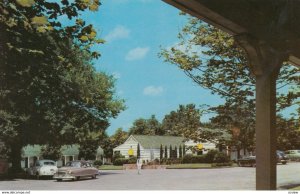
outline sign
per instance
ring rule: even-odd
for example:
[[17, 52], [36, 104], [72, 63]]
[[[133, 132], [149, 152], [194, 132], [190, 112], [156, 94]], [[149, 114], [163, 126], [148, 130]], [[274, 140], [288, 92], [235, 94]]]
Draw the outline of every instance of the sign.
[[128, 151], [128, 155], [131, 156], [135, 155], [134, 154], [134, 152], [132, 148], [131, 147]]
[[197, 144], [197, 148], [200, 150], [204, 149], [203, 148], [203, 144]]

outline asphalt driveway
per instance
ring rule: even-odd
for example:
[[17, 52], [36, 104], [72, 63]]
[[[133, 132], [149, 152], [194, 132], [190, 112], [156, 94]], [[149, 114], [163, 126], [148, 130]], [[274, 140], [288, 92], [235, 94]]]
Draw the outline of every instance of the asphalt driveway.
[[[125, 170], [101, 171], [101, 175], [96, 178], [98, 179], [86, 179], [78, 181], [69, 181], [57, 182], [54, 180], [33, 180], [19, 179], [7, 181], [0, 181], [0, 190], [255, 190], [255, 168], [249, 167], [234, 167], [232, 168], [208, 169], [194, 169], [143, 170], [141, 175], [138, 175], [136, 170]], [[286, 165], [277, 165], [277, 184], [279, 189], [286, 188], [286, 186], [295, 185], [300, 185], [300, 163], [290, 163]]]

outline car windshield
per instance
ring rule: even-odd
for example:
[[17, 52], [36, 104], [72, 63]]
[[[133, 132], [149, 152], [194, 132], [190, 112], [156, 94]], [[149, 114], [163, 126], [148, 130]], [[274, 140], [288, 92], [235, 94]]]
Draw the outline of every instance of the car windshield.
[[51, 166], [55, 166], [55, 163], [50, 161], [46, 161], [42, 163], [44, 164], [43, 165]]
[[81, 163], [79, 162], [69, 162], [65, 165], [68, 167], [81, 167]]

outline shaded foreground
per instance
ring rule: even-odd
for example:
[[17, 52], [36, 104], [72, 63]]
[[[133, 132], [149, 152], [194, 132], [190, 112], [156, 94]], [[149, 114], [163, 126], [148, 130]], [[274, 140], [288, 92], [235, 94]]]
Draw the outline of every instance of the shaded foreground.
[[[18, 179], [10, 181], [0, 181], [0, 190], [81, 190], [255, 190], [255, 168], [249, 167], [234, 167], [232, 168], [208, 169], [186, 169], [142, 170], [142, 174], [138, 175], [136, 170], [115, 170], [101, 171], [101, 175], [96, 178], [98, 179], [85, 179], [78, 181], [69, 181], [57, 182], [54, 180], [34, 180]], [[277, 165], [278, 172], [277, 185], [279, 189], [283, 188], [285, 189], [289, 185], [300, 184], [300, 163], [290, 163], [286, 165]]]

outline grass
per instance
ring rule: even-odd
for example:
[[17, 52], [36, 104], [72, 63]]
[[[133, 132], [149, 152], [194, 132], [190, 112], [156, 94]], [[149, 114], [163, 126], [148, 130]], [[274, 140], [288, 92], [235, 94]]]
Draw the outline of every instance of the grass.
[[109, 165], [103, 165], [99, 167], [99, 170], [123, 170], [123, 166], [119, 166]]
[[225, 164], [218, 166], [217, 164], [207, 163], [196, 163], [194, 164], [176, 164], [167, 166], [167, 169], [200, 169], [215, 168], [219, 168], [232, 166], [231, 164], [227, 164], [223, 165]]
[[212, 168], [212, 165], [208, 163], [196, 163], [194, 164], [176, 164], [167, 166], [167, 169], [195, 169], [208, 168]]
[[300, 186], [297, 187], [289, 189], [290, 190], [300, 190]]

